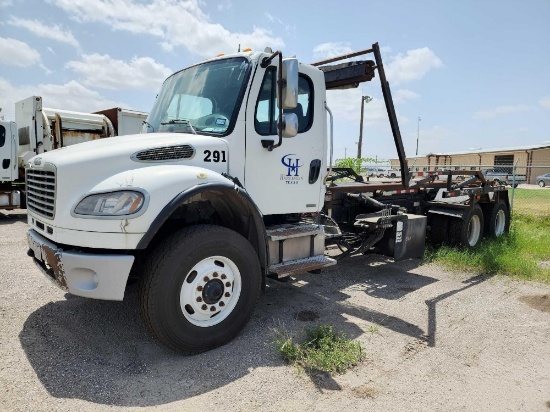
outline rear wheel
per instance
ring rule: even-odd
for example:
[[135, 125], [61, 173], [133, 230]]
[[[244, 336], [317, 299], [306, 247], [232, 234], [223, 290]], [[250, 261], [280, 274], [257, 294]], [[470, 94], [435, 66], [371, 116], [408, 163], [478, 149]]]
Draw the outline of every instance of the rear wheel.
[[510, 212], [508, 206], [502, 199], [497, 202], [492, 204], [487, 204], [483, 206], [484, 218], [485, 221], [484, 228], [486, 236], [493, 237], [498, 237], [509, 232], [510, 224]]
[[448, 239], [449, 217], [447, 216], [436, 214], [432, 214], [431, 218], [430, 227], [430, 240], [432, 244], [437, 245], [447, 243]]
[[482, 210], [479, 205], [476, 205], [467, 212], [463, 219], [451, 219], [449, 226], [449, 239], [452, 243], [459, 244], [469, 248], [474, 248], [478, 246], [483, 235], [484, 227], [484, 219]]
[[544, 181], [542, 180], [541, 179], [538, 183], [539, 186], [541, 187], [545, 187], [546, 185]]
[[200, 225], [181, 230], [168, 237], [153, 252], [147, 263], [141, 283], [139, 299], [141, 314], [147, 327], [152, 335], [168, 347], [185, 354], [199, 353], [222, 345], [234, 338], [249, 320], [261, 290], [261, 269], [254, 249], [246, 239], [234, 231], [218, 226]]

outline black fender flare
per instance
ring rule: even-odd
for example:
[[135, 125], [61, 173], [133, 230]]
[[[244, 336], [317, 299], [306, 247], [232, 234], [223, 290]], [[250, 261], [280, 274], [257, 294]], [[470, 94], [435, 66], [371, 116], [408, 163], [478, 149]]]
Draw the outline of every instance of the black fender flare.
[[147, 248], [157, 233], [177, 209], [192, 197], [199, 195], [215, 195], [212, 197], [222, 204], [224, 208], [228, 208], [232, 211], [237, 211], [237, 208], [247, 220], [248, 225], [243, 226], [235, 222], [236, 226], [241, 230], [235, 230], [249, 240], [253, 247], [256, 249], [260, 264], [264, 271], [263, 276], [267, 275], [269, 258], [269, 252], [267, 234], [262, 216], [257, 206], [248, 194], [248, 193], [234, 183], [228, 181], [227, 183], [216, 182], [197, 185], [185, 190], [174, 197], [161, 211], [153, 221], [147, 231], [141, 239], [135, 249], [143, 250]]

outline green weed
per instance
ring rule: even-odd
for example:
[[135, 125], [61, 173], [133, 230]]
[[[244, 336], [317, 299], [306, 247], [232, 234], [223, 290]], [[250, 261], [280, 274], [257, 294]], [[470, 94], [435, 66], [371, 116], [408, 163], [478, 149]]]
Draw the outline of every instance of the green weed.
[[451, 269], [465, 270], [487, 275], [498, 274], [510, 276], [523, 279], [550, 282], [550, 268], [539, 263], [550, 261], [550, 216], [534, 216], [515, 212], [513, 216], [510, 233], [495, 239], [486, 239], [474, 250], [452, 248], [444, 246], [436, 249], [428, 247], [423, 259], [428, 262], [436, 262]]
[[301, 368], [308, 372], [320, 371], [324, 372], [341, 374], [364, 359], [365, 354], [359, 342], [348, 339], [344, 333], [334, 331], [332, 326], [325, 325], [321, 325], [314, 328], [306, 329], [306, 340], [302, 343], [296, 343], [292, 337], [285, 333], [278, 332], [275, 343], [283, 359], [289, 363]]

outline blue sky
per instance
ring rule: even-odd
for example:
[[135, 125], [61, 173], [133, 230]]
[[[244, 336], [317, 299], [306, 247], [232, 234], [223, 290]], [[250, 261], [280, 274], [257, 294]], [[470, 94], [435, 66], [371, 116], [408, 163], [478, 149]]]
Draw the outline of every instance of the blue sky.
[[[14, 118], [14, 102], [34, 94], [43, 96], [45, 107], [91, 111], [117, 106], [148, 112], [164, 78], [174, 71], [217, 54], [236, 51], [239, 43], [243, 47], [281, 49], [285, 55], [295, 55], [303, 62], [311, 62], [340, 53], [367, 48], [376, 40], [380, 44], [400, 121], [401, 130], [407, 154], [415, 154], [417, 120], [420, 116], [420, 153], [453, 151], [544, 143], [550, 139], [550, 0], [512, 1], [421, 1], [279, 1], [275, 2], [226, 0], [205, 1], [145, 0], [50, 0], [46, 1], [0, 0], [0, 106], [6, 119]], [[356, 89], [328, 92], [328, 102], [335, 114], [335, 154], [337, 158], [357, 153], [361, 94], [370, 95], [375, 99], [365, 106], [363, 157], [394, 158], [395, 153], [378, 83], [376, 79]]]

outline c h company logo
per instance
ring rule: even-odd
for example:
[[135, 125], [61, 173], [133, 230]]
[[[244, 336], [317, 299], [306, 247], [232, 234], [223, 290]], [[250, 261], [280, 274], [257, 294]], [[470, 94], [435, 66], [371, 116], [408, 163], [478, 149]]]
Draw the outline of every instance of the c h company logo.
[[299, 181], [303, 179], [299, 174], [299, 168], [304, 165], [299, 163], [300, 159], [291, 157], [292, 156], [297, 156], [294, 154], [287, 154], [281, 158], [281, 162], [287, 169], [286, 175], [282, 173], [280, 179], [287, 184], [298, 184]]

